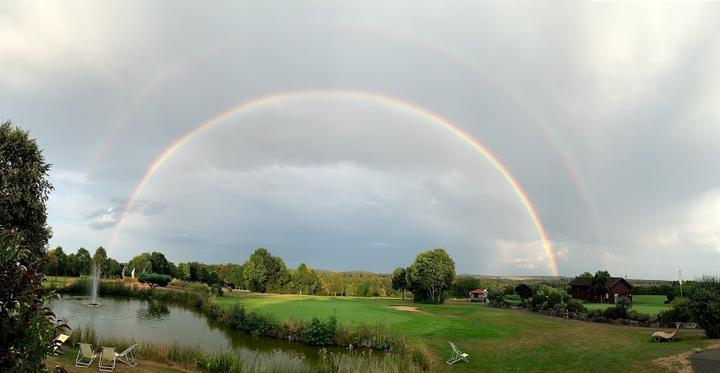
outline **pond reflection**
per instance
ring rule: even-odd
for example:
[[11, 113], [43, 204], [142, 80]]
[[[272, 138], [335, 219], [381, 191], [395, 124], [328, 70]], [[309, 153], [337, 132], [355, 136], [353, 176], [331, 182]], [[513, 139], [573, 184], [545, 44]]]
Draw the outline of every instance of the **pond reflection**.
[[[281, 351], [291, 356], [314, 360], [318, 359], [318, 348], [282, 340], [258, 337], [253, 337], [245, 333], [227, 328], [217, 322], [210, 320], [197, 310], [171, 303], [127, 298], [103, 298], [99, 300], [100, 307], [88, 307], [86, 297], [67, 296], [60, 300], [53, 301], [50, 306], [59, 318], [65, 318], [73, 329], [89, 326], [94, 329], [98, 337], [112, 337], [127, 338], [138, 341], [170, 342], [198, 347], [209, 352], [216, 351], [235, 350], [245, 352], [266, 352], [270, 353]], [[332, 351], [340, 352], [345, 350], [333, 347]]]

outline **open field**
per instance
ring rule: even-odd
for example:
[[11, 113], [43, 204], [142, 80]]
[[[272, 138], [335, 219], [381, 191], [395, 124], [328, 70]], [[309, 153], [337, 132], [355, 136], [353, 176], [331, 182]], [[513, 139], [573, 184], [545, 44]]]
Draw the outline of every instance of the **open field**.
[[45, 288], [56, 287], [60, 287], [71, 283], [80, 279], [80, 277], [64, 276], [46, 276], [43, 285]]
[[[672, 305], [664, 303], [667, 298], [663, 295], [634, 295], [633, 298], [634, 301], [632, 309], [640, 313], [655, 315], [663, 311], [671, 309]], [[584, 305], [588, 310], [599, 309], [604, 309], [615, 305], [614, 304], [584, 303]]]
[[[439, 364], [436, 368], [441, 371], [476, 371], [482, 369], [497, 371], [658, 371], [652, 360], [658, 357], [673, 355], [692, 348], [705, 346], [708, 342], [699, 333], [681, 332], [677, 343], [653, 343], [649, 337], [651, 330], [575, 321], [543, 316], [527, 312], [496, 309], [476, 304], [417, 305], [397, 299], [276, 295], [234, 294], [218, 299], [226, 307], [238, 302], [251, 310], [269, 313], [280, 319], [336, 316], [343, 323], [357, 324], [382, 322], [406, 336], [424, 341], [437, 356]], [[444, 362], [451, 352], [447, 341], [453, 341], [470, 355], [471, 365], [457, 364], [450, 369]], [[421, 312], [400, 311], [393, 309], [391, 305], [417, 306]]]

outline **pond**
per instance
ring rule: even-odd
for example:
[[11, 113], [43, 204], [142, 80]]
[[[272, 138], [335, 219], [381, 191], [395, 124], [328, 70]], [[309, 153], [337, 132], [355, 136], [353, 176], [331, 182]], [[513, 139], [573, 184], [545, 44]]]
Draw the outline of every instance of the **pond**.
[[[63, 296], [62, 300], [54, 300], [50, 306], [58, 318], [64, 318], [73, 329], [89, 327], [93, 328], [99, 337], [115, 337], [137, 341], [170, 342], [198, 347], [208, 352], [235, 350], [243, 350], [243, 352], [270, 353], [281, 351], [296, 357], [314, 361], [319, 358], [319, 348], [282, 340], [251, 336], [243, 332], [229, 329], [211, 320], [196, 310], [170, 303], [129, 298], [99, 298], [100, 306], [88, 306], [89, 297]], [[336, 347], [335, 352], [343, 350]]]

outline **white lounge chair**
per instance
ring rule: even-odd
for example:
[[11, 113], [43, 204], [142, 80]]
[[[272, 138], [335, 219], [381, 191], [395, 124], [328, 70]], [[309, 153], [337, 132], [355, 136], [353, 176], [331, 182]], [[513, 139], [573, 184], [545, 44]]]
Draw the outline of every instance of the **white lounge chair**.
[[117, 354], [115, 352], [115, 347], [107, 347], [103, 346], [99, 359], [99, 371], [107, 372], [111, 372], [114, 370], [116, 363], [116, 358]]
[[79, 349], [75, 364], [76, 367], [85, 367], [85, 368], [89, 367], [97, 356], [93, 351], [92, 345], [84, 343], [79, 343]]
[[121, 362], [129, 366], [133, 367], [137, 365], [137, 363], [134, 354], [134, 350], [137, 345], [138, 344], [133, 344], [133, 345], [127, 348], [127, 349], [120, 353], [116, 353], [116, 358]]
[[451, 365], [461, 360], [466, 362], [467, 364], [470, 361], [466, 358], [470, 355], [468, 354], [463, 352], [459, 350], [459, 349], [453, 342], [449, 342], [450, 345], [453, 351], [451, 356], [447, 363]]
[[671, 333], [666, 333], [661, 331], [653, 333], [651, 337], [652, 337], [655, 342], [659, 342], [663, 340], [673, 342], [676, 335], [677, 335], [680, 325], [681, 324], [677, 324], [676, 329]]
[[60, 348], [70, 337], [70, 336], [60, 333], [53, 341], [53, 347], [52, 354], [55, 355], [60, 355], [62, 352]]

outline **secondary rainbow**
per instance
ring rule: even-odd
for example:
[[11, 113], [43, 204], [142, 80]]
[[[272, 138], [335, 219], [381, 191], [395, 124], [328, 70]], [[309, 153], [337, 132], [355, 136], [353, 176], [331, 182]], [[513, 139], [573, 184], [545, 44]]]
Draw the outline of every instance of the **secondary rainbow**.
[[210, 118], [179, 137], [156, 158], [146, 170], [140, 180], [133, 189], [131, 194], [120, 215], [118, 223], [112, 232], [107, 246], [112, 248], [122, 228], [122, 224], [128, 213], [132, 208], [153, 176], [173, 154], [198, 135], [220, 124], [225, 120], [239, 114], [246, 113], [270, 104], [283, 102], [291, 100], [316, 97], [340, 97], [363, 100], [384, 105], [414, 114], [441, 126], [466, 143], [471, 146], [488, 160], [510, 185], [526, 209], [531, 220], [538, 234], [553, 274], [557, 276], [559, 272], [556, 258], [550, 241], [538, 213], [521, 186], [507, 168], [488, 148], [461, 128], [448, 120], [426, 109], [400, 99], [376, 93], [353, 90], [332, 89], [334, 90], [310, 90], [287, 92], [264, 96], [250, 100], [228, 109]]

